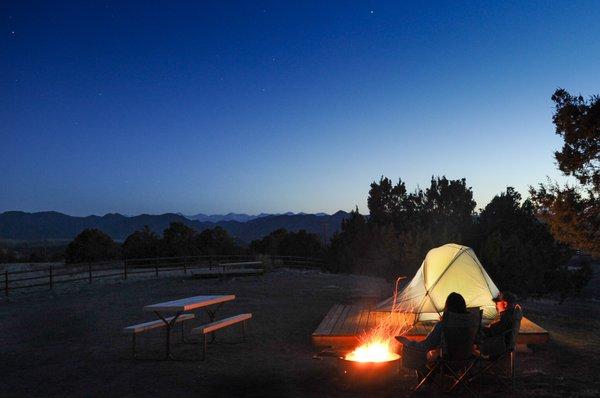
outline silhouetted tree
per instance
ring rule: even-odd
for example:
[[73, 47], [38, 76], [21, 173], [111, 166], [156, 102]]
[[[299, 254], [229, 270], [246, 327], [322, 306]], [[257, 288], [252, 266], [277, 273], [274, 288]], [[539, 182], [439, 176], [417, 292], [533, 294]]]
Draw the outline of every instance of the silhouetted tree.
[[17, 256], [14, 250], [8, 247], [0, 246], [0, 263], [5, 263], [16, 262], [17, 260]]
[[340, 230], [332, 236], [327, 256], [327, 263], [330, 270], [334, 272], [359, 272], [361, 266], [361, 262], [365, 259], [370, 243], [370, 235], [366, 217], [360, 214], [357, 207], [355, 210], [351, 211], [350, 216], [341, 223]]
[[[466, 179], [450, 180], [443, 176], [441, 177], [432, 177], [428, 189], [418, 189], [411, 193], [407, 192], [405, 184], [401, 179], [395, 186], [387, 177], [381, 177], [380, 181], [371, 183], [368, 200], [370, 214], [367, 225], [370, 236], [367, 240], [371, 242], [373, 247], [381, 246], [391, 248], [390, 244], [383, 244], [382, 239], [388, 242], [392, 241], [399, 247], [394, 250], [386, 250], [390, 257], [387, 266], [380, 265], [376, 268], [385, 268], [385, 276], [392, 278], [399, 275], [409, 275], [417, 269], [428, 250], [436, 246], [451, 242], [469, 244], [473, 238], [474, 213], [475, 205], [471, 188], [466, 186]], [[364, 249], [363, 255], [368, 255], [376, 249]], [[393, 241], [390, 237], [395, 234]], [[393, 229], [386, 228], [393, 225]]]
[[201, 254], [220, 255], [236, 254], [240, 251], [233, 238], [228, 232], [219, 226], [218, 226], [213, 229], [208, 229], [201, 232], [196, 239], [196, 244], [197, 248]]
[[127, 258], [152, 258], [159, 255], [160, 243], [160, 239], [148, 226], [144, 226], [144, 228], [129, 235], [124, 242], [122, 247], [123, 251], [123, 255]]
[[390, 179], [382, 176], [377, 184], [376, 182], [371, 183], [369, 194], [367, 201], [370, 214], [370, 222], [380, 225], [387, 225], [393, 223], [402, 223], [401, 216], [410, 210], [409, 202], [410, 198], [406, 189], [405, 183], [400, 180], [395, 186]]
[[65, 253], [65, 263], [75, 263], [111, 260], [119, 257], [120, 253], [119, 246], [105, 233], [97, 229], [84, 229], [67, 247]]
[[249, 246], [249, 250], [253, 253], [266, 254], [270, 255], [274, 255], [278, 254], [278, 248], [281, 241], [286, 237], [288, 233], [286, 229], [281, 228], [272, 232], [266, 236], [261, 239], [253, 240]]
[[255, 240], [250, 243], [249, 249], [252, 253], [256, 253], [272, 255], [280, 255], [306, 257], [321, 257], [324, 252], [324, 247], [319, 237], [316, 235], [303, 230], [296, 232], [289, 232], [283, 228], [276, 230], [259, 240]]
[[521, 205], [521, 196], [513, 187], [508, 187], [505, 192], [495, 196], [482, 211], [479, 218], [478, 233], [483, 239], [478, 250], [479, 257], [490, 276], [501, 289], [507, 289], [523, 294], [540, 295], [553, 292], [559, 293], [564, 297], [577, 288], [576, 284], [565, 264], [572, 253], [568, 247], [557, 242], [553, 237], [547, 225], [537, 220], [530, 200], [525, 200]]
[[172, 222], [169, 227], [164, 230], [160, 246], [162, 255], [168, 257], [175, 257], [199, 255], [201, 252], [197, 240], [198, 234], [196, 230], [182, 223], [176, 222]]
[[320, 239], [316, 234], [309, 233], [304, 230], [299, 230], [301, 231], [287, 233], [280, 242], [277, 251], [278, 255], [309, 257], [320, 257], [323, 253], [324, 248]]
[[562, 149], [554, 154], [560, 170], [566, 175], [575, 177], [580, 185], [560, 187], [558, 183], [540, 184], [537, 189], [531, 187], [530, 192], [538, 215], [548, 223], [554, 236], [559, 240], [595, 256], [600, 256], [600, 95], [593, 96], [587, 101], [581, 96], [573, 96], [563, 89], [557, 89], [552, 97], [556, 107], [553, 121], [556, 127], [556, 133], [562, 137], [564, 141]]
[[430, 187], [425, 190], [423, 204], [423, 209], [426, 221], [425, 223], [432, 233], [437, 233], [438, 235], [435, 240], [440, 244], [444, 242], [466, 242], [470, 237], [472, 228], [474, 224], [473, 219], [476, 203], [473, 199], [473, 193], [470, 187], [467, 187], [465, 179], [455, 180], [449, 180], [444, 176], [431, 179]]

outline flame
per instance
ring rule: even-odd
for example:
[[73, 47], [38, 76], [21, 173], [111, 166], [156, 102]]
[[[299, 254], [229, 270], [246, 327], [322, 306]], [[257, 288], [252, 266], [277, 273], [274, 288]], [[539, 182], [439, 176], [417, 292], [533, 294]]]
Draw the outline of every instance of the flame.
[[398, 359], [399, 355], [394, 352], [393, 346], [395, 343], [394, 337], [401, 334], [411, 327], [410, 318], [402, 315], [396, 307], [397, 296], [398, 292], [398, 283], [405, 277], [399, 277], [396, 282], [393, 299], [392, 309], [389, 315], [381, 320], [374, 328], [360, 337], [361, 343], [355, 350], [347, 354], [344, 359], [359, 362], [372, 362], [376, 363], [392, 361]]
[[371, 341], [360, 346], [350, 353], [345, 356], [346, 360], [361, 362], [383, 362], [392, 361], [398, 359], [399, 355], [393, 352], [390, 348], [389, 342], [379, 341]]

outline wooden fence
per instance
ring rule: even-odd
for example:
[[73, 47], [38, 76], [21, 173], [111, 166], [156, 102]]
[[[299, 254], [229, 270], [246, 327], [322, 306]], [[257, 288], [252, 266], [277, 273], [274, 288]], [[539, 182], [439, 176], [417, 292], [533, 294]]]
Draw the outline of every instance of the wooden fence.
[[181, 272], [186, 276], [192, 269], [202, 269], [215, 267], [222, 263], [239, 262], [262, 261], [266, 268], [284, 268], [323, 269], [324, 263], [322, 259], [308, 257], [286, 256], [220, 255], [204, 255], [206, 256], [167, 257], [136, 259], [126, 259], [118, 261], [53, 266], [35, 267], [35, 264], [30, 264], [31, 269], [26, 270], [10, 271], [6, 268], [0, 275], [0, 287], [7, 298], [14, 290], [41, 288], [53, 289], [58, 284], [87, 281], [90, 285], [94, 280], [111, 277], [120, 277], [126, 280], [130, 275], [143, 274], [153, 274], [157, 278], [161, 272]]

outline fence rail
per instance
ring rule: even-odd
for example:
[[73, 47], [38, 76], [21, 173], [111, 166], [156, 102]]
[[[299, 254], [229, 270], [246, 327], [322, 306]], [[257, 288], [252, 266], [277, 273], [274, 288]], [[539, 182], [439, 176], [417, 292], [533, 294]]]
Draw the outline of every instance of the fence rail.
[[[153, 273], [157, 278], [161, 272], [174, 272], [181, 271], [185, 276], [190, 271], [195, 269], [216, 267], [220, 264], [231, 262], [239, 262], [262, 261], [264, 265], [275, 269], [285, 267], [311, 269], [323, 269], [324, 261], [319, 258], [291, 256], [263, 256], [241, 255], [205, 255], [203, 256], [169, 257], [134, 259], [127, 259], [111, 262], [100, 262], [81, 264], [66, 265], [27, 270], [10, 271], [6, 269], [0, 273], [0, 289], [4, 290], [4, 295], [8, 297], [11, 291], [30, 288], [46, 287], [51, 290], [58, 284], [86, 281], [90, 284], [96, 279], [112, 277], [121, 277], [126, 280], [129, 275], [148, 274]], [[44, 282], [28, 283], [28, 281], [37, 281], [42, 280]]]

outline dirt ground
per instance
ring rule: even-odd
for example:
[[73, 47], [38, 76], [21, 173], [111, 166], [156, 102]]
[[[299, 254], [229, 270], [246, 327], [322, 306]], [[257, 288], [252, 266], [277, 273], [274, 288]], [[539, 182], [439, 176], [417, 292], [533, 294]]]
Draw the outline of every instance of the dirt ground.
[[[177, 276], [89, 285], [73, 290], [34, 293], [15, 297], [0, 303], [0, 396], [75, 396], [94, 397], [98, 396], [309, 397], [399, 397], [411, 395], [414, 379], [407, 374], [388, 384], [366, 389], [349, 389], [337, 372], [334, 359], [315, 360], [310, 336], [332, 304], [355, 300], [359, 296], [389, 296], [392, 287], [381, 279], [305, 271], [278, 270], [259, 277], [234, 278], [227, 280], [199, 280]], [[549, 301], [524, 302], [525, 315], [551, 332], [551, 343], [519, 356], [517, 386], [513, 394], [492, 376], [482, 379], [482, 396], [600, 396], [600, 302], [592, 298], [569, 301], [562, 305]], [[200, 345], [183, 344], [174, 338], [173, 353], [183, 361], [133, 361], [130, 352], [130, 338], [121, 333], [123, 326], [153, 319], [152, 314], [142, 312], [143, 305], [179, 298], [208, 293], [236, 294], [237, 300], [224, 305], [218, 313], [219, 317], [245, 312], [253, 312], [246, 342], [241, 341], [239, 328], [231, 328], [219, 334], [215, 343], [210, 345], [206, 362], [192, 360], [200, 354]], [[153, 331], [139, 339], [140, 354], [146, 357], [159, 357], [163, 351], [163, 331]], [[437, 395], [434, 389], [422, 391], [421, 396]]]

